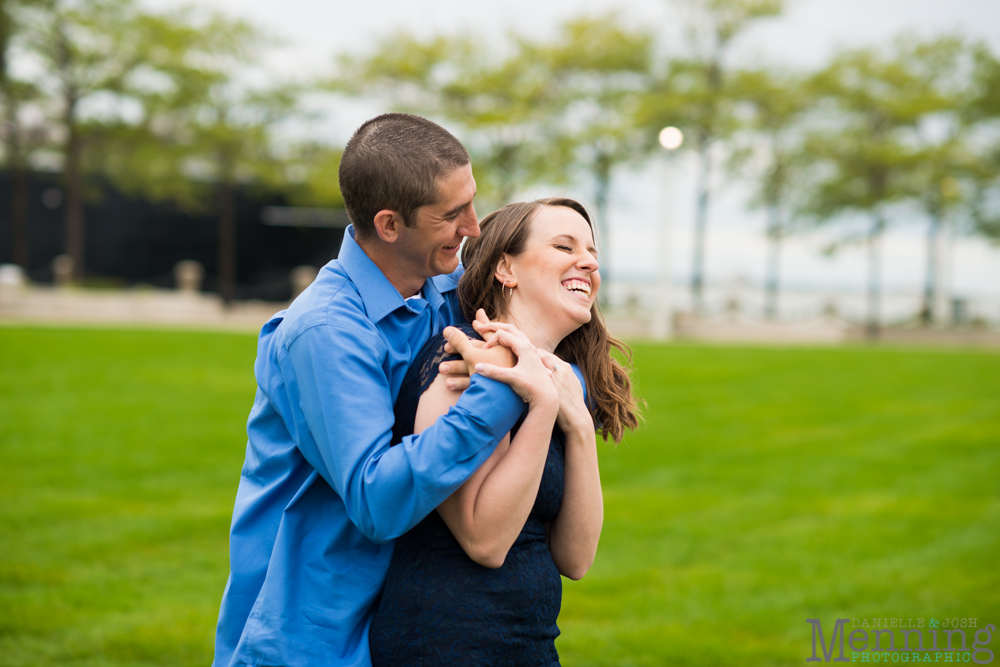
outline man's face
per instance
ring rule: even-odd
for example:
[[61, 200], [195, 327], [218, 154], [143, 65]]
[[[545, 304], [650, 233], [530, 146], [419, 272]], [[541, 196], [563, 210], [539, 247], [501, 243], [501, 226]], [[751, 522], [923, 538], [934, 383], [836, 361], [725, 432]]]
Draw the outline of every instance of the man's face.
[[437, 180], [439, 197], [436, 203], [418, 208], [409, 227], [404, 226], [399, 229], [399, 237], [396, 242], [400, 261], [409, 275], [419, 276], [424, 279], [437, 275], [451, 273], [457, 268], [459, 262], [458, 253], [464, 237], [479, 237], [480, 230], [473, 203], [477, 187], [472, 173], [471, 163], [448, 172]]

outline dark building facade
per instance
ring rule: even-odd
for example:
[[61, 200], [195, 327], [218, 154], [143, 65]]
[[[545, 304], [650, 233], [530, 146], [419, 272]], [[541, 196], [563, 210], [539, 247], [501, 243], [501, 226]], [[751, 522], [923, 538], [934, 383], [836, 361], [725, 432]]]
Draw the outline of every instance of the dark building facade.
[[[204, 291], [217, 291], [218, 223], [214, 214], [191, 215], [170, 204], [153, 203], [129, 196], [106, 184], [86, 206], [86, 234], [85, 265], [88, 284], [126, 287], [141, 284], [162, 287], [174, 287], [173, 267], [181, 260], [196, 260], [205, 268]], [[237, 298], [282, 301], [291, 297], [290, 271], [298, 265], [322, 266], [335, 257], [341, 243], [346, 215], [342, 211], [318, 221], [294, 216], [261, 215], [265, 208], [284, 205], [282, 197], [241, 190], [237, 197]], [[52, 259], [65, 252], [64, 201], [59, 174], [33, 173], [30, 178], [28, 204], [28, 279], [35, 283], [53, 282]], [[0, 263], [13, 263], [10, 179], [6, 173], [0, 173]], [[297, 220], [324, 226], [293, 226]]]

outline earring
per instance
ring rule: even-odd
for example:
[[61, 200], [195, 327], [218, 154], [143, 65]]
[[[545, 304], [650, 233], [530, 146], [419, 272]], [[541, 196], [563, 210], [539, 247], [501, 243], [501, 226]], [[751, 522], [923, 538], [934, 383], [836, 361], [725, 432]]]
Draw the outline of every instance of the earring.
[[[511, 300], [513, 295], [513, 286], [508, 287], [506, 278], [502, 288], [503, 297], [504, 295], [505, 300]], [[510, 290], [509, 294], [505, 291], [508, 289]]]

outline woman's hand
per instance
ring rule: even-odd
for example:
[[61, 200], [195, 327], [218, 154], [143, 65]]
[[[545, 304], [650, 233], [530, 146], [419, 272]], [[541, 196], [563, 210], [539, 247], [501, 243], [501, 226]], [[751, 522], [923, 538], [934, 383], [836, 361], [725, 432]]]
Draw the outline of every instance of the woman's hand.
[[595, 430], [592, 416], [585, 402], [583, 388], [579, 380], [569, 364], [554, 354], [539, 349], [539, 354], [543, 364], [550, 370], [550, 376], [559, 394], [559, 412], [556, 423], [565, 434], [576, 432], [593, 435]]

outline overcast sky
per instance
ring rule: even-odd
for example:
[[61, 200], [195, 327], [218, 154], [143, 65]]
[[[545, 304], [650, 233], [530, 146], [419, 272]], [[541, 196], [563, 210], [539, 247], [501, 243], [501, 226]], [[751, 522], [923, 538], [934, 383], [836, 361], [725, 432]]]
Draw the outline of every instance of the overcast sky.
[[[648, 26], [670, 25], [669, 4], [664, 0], [510, 0], [486, 2], [473, 0], [373, 0], [369, 2], [342, 2], [311, 0], [200, 0], [199, 5], [216, 6], [230, 14], [244, 16], [290, 41], [282, 65], [294, 64], [294, 70], [322, 68], [334, 52], [362, 50], [376, 38], [401, 29], [423, 35], [459, 31], [498, 36], [509, 30], [540, 36], [554, 33], [555, 26], [567, 18], [616, 10], [627, 18]], [[956, 31], [997, 42], [1000, 38], [1000, 3], [996, 0], [789, 0], [787, 12], [780, 18], [758, 26], [743, 39], [741, 47], [748, 54], [758, 53], [804, 66], [820, 64], [837, 46], [874, 44], [906, 30], [928, 35]], [[148, 0], [159, 6], [181, 4], [173, 0]]]
[[[272, 70], [292, 77], [326, 72], [336, 53], [365, 51], [378, 39], [402, 29], [422, 36], [463, 31], [499, 41], [507, 30], [543, 38], [554, 33], [559, 23], [567, 18], [618, 10], [628, 22], [660, 28], [669, 35], [674, 24], [666, 0], [510, 0], [487, 2], [472, 0], [382, 0], [342, 2], [307, 0], [200, 0], [200, 6], [216, 7], [232, 15], [243, 16], [286, 40], [286, 46], [272, 54], [267, 63]], [[929, 36], [956, 32], [988, 41], [1000, 52], [1000, 0], [790, 0], [785, 15], [752, 28], [738, 43], [736, 53], [741, 62], [766, 62], [805, 68], [820, 66], [838, 48], [884, 44], [903, 31]], [[653, 273], [657, 262], [655, 239], [661, 201], [659, 170], [649, 168], [616, 173], [612, 195], [610, 268], [638, 275]], [[744, 208], [739, 184], [729, 187], [713, 210], [709, 225], [707, 271], [709, 280], [761, 282], [764, 264], [763, 219]], [[817, 254], [825, 240], [808, 236], [790, 243], [785, 258], [785, 273], [790, 284], [857, 289], [864, 283], [864, 256], [860, 249], [844, 251], [831, 260]], [[952, 281], [956, 295], [986, 295], [997, 311], [991, 318], [1000, 318], [1000, 251], [980, 241], [959, 239], [954, 246]], [[885, 283], [891, 290], [916, 291], [922, 283], [922, 225], [916, 221], [889, 234], [885, 246]], [[675, 209], [671, 266], [678, 280], [689, 272], [693, 199], [692, 160], [682, 158], [674, 186]], [[333, 108], [320, 131], [342, 142], [358, 124], [381, 108], [365, 104], [343, 104]], [[145, 0], [155, 8], [183, 4], [174, 0]], [[565, 193], [588, 199], [590, 195], [582, 185]]]

